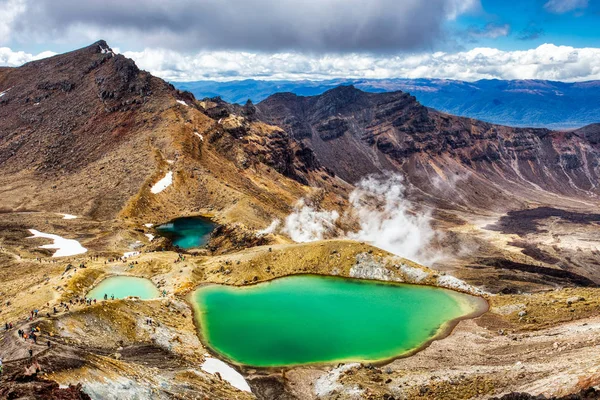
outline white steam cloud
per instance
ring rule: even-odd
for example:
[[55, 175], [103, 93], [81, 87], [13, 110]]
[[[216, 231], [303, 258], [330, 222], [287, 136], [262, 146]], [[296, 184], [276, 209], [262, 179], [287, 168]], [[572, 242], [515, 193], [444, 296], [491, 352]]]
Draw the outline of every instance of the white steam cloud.
[[335, 223], [339, 217], [338, 211], [318, 211], [306, 204], [304, 200], [300, 200], [296, 205], [294, 211], [286, 218], [283, 232], [289, 235], [291, 239], [297, 242], [309, 242], [323, 239], [326, 234], [335, 230]]
[[269, 226], [264, 229], [260, 230], [256, 232], [257, 236], [260, 236], [274, 233], [277, 229], [279, 226], [281, 222], [279, 219], [274, 219]]
[[435, 261], [434, 253], [426, 251], [430, 243], [436, 237], [436, 233], [431, 226], [431, 217], [429, 212], [414, 213], [412, 205], [405, 197], [405, 188], [402, 176], [389, 174], [382, 177], [371, 176], [362, 180], [351, 194], [349, 199], [351, 206], [350, 213], [354, 215], [358, 220], [360, 227], [359, 231], [346, 234], [349, 238], [368, 242], [380, 248], [405, 258], [424, 263], [430, 263]]
[[[345, 237], [355, 240], [369, 242], [375, 246], [400, 256], [417, 262], [430, 264], [438, 260], [441, 255], [436, 251], [431, 251], [429, 245], [438, 235], [431, 225], [431, 217], [429, 212], [414, 212], [412, 204], [406, 199], [403, 178], [399, 175], [388, 174], [383, 176], [371, 176], [361, 180], [349, 197], [350, 206], [344, 215], [358, 222], [359, 229], [355, 232], [346, 233]], [[314, 207], [307, 205], [301, 200], [296, 206], [294, 212], [286, 218], [283, 232], [289, 235], [295, 242], [310, 242], [337, 235], [335, 224], [339, 217], [337, 211], [317, 211]]]

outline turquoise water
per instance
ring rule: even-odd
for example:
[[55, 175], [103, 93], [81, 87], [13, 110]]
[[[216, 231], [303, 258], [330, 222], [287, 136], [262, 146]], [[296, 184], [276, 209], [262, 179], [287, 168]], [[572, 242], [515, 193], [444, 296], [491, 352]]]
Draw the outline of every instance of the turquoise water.
[[440, 288], [403, 284], [388, 284], [371, 281], [304, 275], [282, 278], [252, 286], [240, 287], [213, 285], [200, 287], [193, 293], [196, 315], [204, 340], [214, 351], [239, 364], [261, 367], [286, 366], [313, 363], [351, 361], [373, 362], [393, 358], [416, 350], [452, 326], [452, 322], [459, 318], [483, 312], [487, 304], [483, 299]]
[[174, 245], [183, 249], [187, 249], [200, 247], [206, 244], [210, 238], [210, 235], [216, 225], [206, 218], [198, 217], [186, 217], [179, 218], [165, 224], [156, 227], [157, 232], [161, 235], [170, 239]]
[[114, 295], [114, 299], [121, 299], [130, 296], [138, 297], [141, 299], [152, 299], [160, 297], [160, 292], [153, 283], [149, 279], [126, 276], [113, 276], [102, 281], [88, 293], [87, 297], [90, 298], [100, 300], [104, 299], [105, 293], [109, 299]]

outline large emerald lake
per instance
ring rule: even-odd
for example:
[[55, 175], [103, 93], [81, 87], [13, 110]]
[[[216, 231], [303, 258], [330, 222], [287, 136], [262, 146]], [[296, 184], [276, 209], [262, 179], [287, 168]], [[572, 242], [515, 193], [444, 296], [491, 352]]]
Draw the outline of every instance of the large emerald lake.
[[329, 362], [352, 361], [374, 362], [393, 358], [417, 350], [436, 337], [447, 332], [459, 318], [478, 316], [488, 307], [484, 299], [448, 290], [425, 286], [383, 283], [372, 281], [308, 275], [281, 278], [254, 286], [236, 287], [221, 285], [202, 286], [192, 294], [197, 320], [204, 341], [218, 354], [236, 363], [259, 367], [270, 367]]
[[183, 249], [190, 249], [204, 246], [210, 238], [210, 236], [216, 225], [207, 218], [197, 217], [182, 217], [156, 227], [157, 232], [161, 235], [171, 239], [173, 245], [177, 246]]

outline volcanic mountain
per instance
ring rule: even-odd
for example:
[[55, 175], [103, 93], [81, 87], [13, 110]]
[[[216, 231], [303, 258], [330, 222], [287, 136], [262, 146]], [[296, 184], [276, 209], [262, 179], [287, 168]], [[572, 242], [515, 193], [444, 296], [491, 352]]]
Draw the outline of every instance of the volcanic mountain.
[[[26, 64], [18, 68], [1, 68], [0, 73], [0, 173], [1, 206], [5, 210], [40, 210], [71, 213], [101, 220], [123, 217], [144, 217], [155, 220], [190, 212], [210, 212], [214, 214], [243, 214], [247, 223], [261, 226], [268, 223], [273, 213], [285, 215], [296, 198], [309, 195], [306, 184], [320, 181], [323, 174], [310, 151], [279, 128], [238, 116], [211, 118], [191, 94], [179, 91], [164, 81], [138, 69], [133, 61], [113, 52], [103, 40], [83, 49]], [[152, 193], [151, 187], [170, 172], [174, 184], [159, 193]]]
[[600, 191], [598, 185], [600, 174], [600, 147], [597, 140], [597, 131], [591, 127], [572, 132], [551, 131], [546, 129], [513, 128], [445, 114], [423, 106], [412, 96], [405, 92], [367, 93], [350, 86], [341, 86], [318, 96], [304, 97], [288, 93], [274, 94], [256, 106], [258, 117], [267, 123], [277, 125], [313, 150], [320, 163], [348, 182], [354, 183], [366, 175], [386, 171], [400, 171], [422, 196], [441, 204], [490, 210], [509, 205], [518, 208], [530, 201], [560, 204], [565, 202], [596, 201]]

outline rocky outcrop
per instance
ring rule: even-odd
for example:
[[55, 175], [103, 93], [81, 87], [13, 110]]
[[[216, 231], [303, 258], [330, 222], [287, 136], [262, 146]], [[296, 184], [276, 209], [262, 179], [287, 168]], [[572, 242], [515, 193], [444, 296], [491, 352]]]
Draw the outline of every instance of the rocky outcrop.
[[205, 113], [210, 117], [217, 121], [217, 126], [210, 140], [223, 156], [236, 163], [239, 168], [246, 169], [261, 162], [274, 169], [281, 174], [305, 185], [309, 184], [309, 172], [322, 169], [313, 153], [312, 149], [280, 129], [257, 121], [256, 115], [257, 111], [255, 106], [249, 101], [242, 107], [225, 103], [219, 98], [202, 100]]
[[242, 224], [236, 223], [237, 224], [225, 225], [220, 225], [215, 229], [211, 235], [211, 239], [207, 245], [208, 249], [215, 254], [222, 254], [240, 250], [257, 246], [267, 245], [273, 243], [273, 238], [269, 235], [257, 235], [256, 231], [249, 229]]

